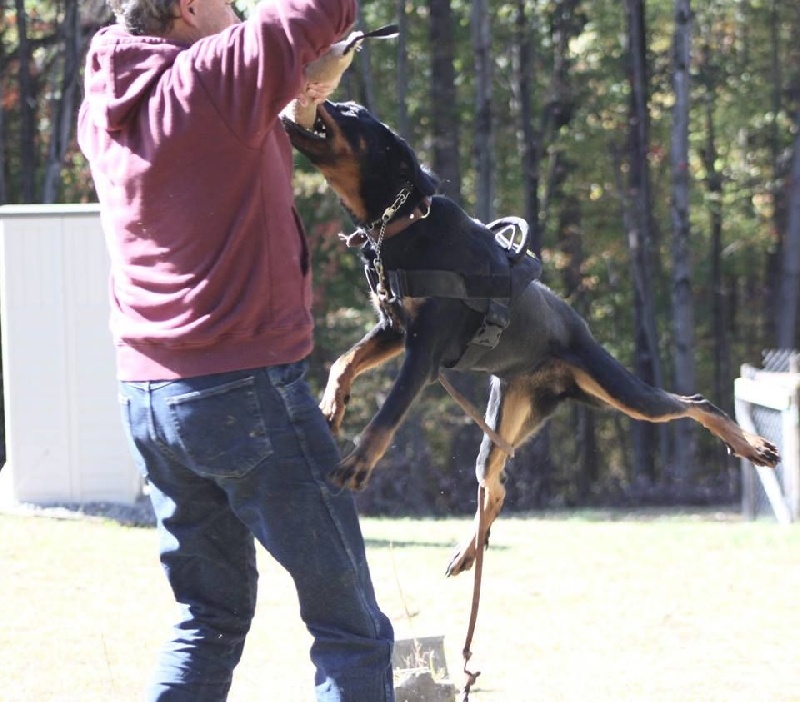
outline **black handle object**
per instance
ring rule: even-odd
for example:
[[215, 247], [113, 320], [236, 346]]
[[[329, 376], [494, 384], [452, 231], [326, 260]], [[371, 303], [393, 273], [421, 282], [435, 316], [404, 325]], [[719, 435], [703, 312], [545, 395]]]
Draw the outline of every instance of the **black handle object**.
[[399, 25], [395, 23], [391, 23], [367, 32], [363, 32], [359, 31], [354, 33], [349, 39], [343, 49], [343, 54], [347, 53], [353, 49], [358, 47], [365, 38], [378, 38], [383, 39], [394, 38], [399, 35]]

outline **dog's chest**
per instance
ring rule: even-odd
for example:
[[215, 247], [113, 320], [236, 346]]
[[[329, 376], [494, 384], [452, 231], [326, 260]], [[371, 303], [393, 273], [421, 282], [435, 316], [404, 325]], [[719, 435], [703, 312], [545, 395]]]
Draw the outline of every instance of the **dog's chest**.
[[391, 327], [403, 332], [405, 332], [409, 323], [413, 321], [419, 314], [425, 300], [417, 298], [407, 298], [400, 300], [390, 301], [380, 296], [374, 291], [371, 291], [371, 299], [373, 304], [383, 318], [388, 321]]

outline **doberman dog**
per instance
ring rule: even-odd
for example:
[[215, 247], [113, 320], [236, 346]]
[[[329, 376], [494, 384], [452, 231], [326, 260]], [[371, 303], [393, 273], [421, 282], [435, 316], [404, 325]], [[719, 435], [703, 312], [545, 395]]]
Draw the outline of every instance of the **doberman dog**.
[[[333, 470], [332, 481], [343, 487], [362, 489], [414, 400], [428, 383], [435, 381], [443, 368], [468, 368], [492, 375], [485, 423], [514, 448], [531, 437], [560, 403], [569, 399], [614, 408], [633, 418], [656, 423], [691, 417], [722, 440], [733, 453], [761, 466], [775, 466], [780, 459], [776, 447], [760, 437], [744, 431], [721, 410], [700, 395], [681, 396], [647, 385], [623, 367], [593, 338], [584, 320], [562, 299], [528, 272], [514, 291], [517, 255], [497, 243], [496, 231], [471, 218], [449, 198], [436, 193], [438, 182], [434, 175], [419, 162], [411, 146], [359, 104], [327, 102], [319, 106], [314, 129], [306, 129], [285, 118], [283, 123], [292, 143], [321, 172], [359, 229], [349, 243], [360, 243], [371, 281], [372, 300], [380, 317], [375, 327], [333, 364], [320, 406], [334, 433], [340, 427], [355, 377], [404, 352], [402, 367], [384, 403], [362, 433], [359, 445]], [[503, 506], [506, 453], [485, 434], [477, 457], [476, 476], [485, 489], [483, 539]], [[476, 555], [475, 532], [457, 548], [446, 570], [451, 576], [470, 568]]]

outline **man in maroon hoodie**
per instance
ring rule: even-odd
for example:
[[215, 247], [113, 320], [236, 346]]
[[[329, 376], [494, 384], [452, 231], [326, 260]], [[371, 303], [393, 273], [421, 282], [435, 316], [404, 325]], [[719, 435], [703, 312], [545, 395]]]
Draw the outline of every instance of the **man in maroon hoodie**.
[[[293, 201], [291, 148], [277, 116], [296, 95], [321, 101], [334, 86], [308, 85], [304, 69], [344, 34], [356, 18], [355, 0], [271, 0], [260, 3], [241, 24], [226, 0], [108, 0], [119, 21], [95, 35], [86, 60], [85, 99], [80, 111], [79, 142], [90, 163], [111, 261], [111, 327], [116, 348], [122, 414], [134, 455], [147, 480], [158, 524], [161, 560], [181, 612], [172, 637], [162, 652], [148, 699], [187, 702], [225, 701], [254, 614], [257, 580], [254, 537], [290, 572], [297, 589], [301, 615], [313, 638], [311, 658], [316, 668], [316, 699], [341, 702], [382, 702], [393, 700], [391, 665], [392, 627], [376, 603], [352, 495], [331, 489], [325, 478], [340, 456], [304, 377], [304, 359], [313, 346], [309, 254]], [[275, 699], [289, 699], [288, 691], [277, 691]]]

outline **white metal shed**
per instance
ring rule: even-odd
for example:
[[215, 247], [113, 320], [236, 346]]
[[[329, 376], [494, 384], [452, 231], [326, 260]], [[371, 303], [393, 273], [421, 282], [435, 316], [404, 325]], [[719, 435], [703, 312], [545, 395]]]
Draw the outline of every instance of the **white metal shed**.
[[109, 502], [133, 502], [141, 493], [141, 481], [129, 453], [120, 419], [112, 342], [109, 330], [108, 264], [97, 206], [0, 206], [0, 313], [6, 422], [6, 463], [0, 472], [0, 503]]

